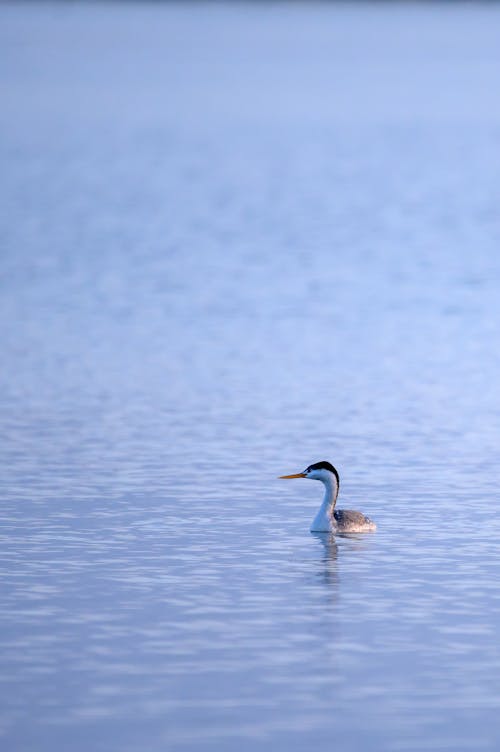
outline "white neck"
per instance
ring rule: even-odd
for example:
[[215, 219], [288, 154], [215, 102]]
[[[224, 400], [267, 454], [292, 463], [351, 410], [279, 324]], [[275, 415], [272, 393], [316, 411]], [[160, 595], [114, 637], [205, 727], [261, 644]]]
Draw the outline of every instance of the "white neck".
[[322, 480], [325, 487], [325, 493], [323, 501], [320, 508], [317, 513], [310, 528], [310, 532], [330, 532], [336, 528], [336, 523], [333, 514], [334, 509], [337, 499], [339, 488], [335, 476], [330, 473], [328, 479]]

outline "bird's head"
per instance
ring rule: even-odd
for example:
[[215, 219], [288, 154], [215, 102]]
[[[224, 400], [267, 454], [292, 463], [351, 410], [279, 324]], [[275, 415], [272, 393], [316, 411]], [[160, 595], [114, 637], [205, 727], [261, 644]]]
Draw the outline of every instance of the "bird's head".
[[303, 478], [321, 481], [326, 484], [330, 484], [334, 481], [339, 486], [339, 476], [337, 471], [334, 466], [327, 461], [322, 461], [310, 465], [302, 472], [289, 475], [280, 476], [280, 479], [284, 479]]

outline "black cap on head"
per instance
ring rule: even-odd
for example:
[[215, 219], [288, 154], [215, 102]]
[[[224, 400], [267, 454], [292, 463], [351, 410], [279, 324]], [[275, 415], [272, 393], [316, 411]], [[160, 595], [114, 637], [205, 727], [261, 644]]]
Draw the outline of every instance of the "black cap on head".
[[327, 470], [334, 474], [337, 480], [338, 485], [339, 483], [339, 475], [337, 470], [332, 464], [327, 461], [322, 461], [315, 463], [308, 466], [307, 471], [316, 470], [320, 470], [322, 469]]

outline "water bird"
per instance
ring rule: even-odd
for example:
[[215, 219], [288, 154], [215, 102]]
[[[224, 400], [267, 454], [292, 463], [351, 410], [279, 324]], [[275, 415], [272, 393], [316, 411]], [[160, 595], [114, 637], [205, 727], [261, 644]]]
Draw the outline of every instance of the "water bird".
[[370, 532], [376, 530], [376, 524], [361, 512], [350, 510], [335, 509], [339, 491], [340, 481], [338, 472], [334, 466], [327, 461], [320, 461], [309, 466], [302, 472], [289, 475], [280, 476], [281, 479], [305, 478], [322, 482], [325, 487], [325, 495], [320, 508], [310, 528], [310, 532], [329, 532], [352, 533]]

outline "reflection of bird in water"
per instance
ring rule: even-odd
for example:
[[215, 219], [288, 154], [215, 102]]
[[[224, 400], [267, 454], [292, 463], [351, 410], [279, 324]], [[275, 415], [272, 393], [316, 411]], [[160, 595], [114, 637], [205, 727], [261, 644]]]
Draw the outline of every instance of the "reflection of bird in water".
[[337, 570], [338, 545], [335, 540], [335, 536], [331, 533], [312, 532], [312, 534], [323, 547], [323, 554], [321, 558], [321, 571], [318, 572], [317, 575], [321, 581], [329, 585], [338, 585], [338, 568]]
[[336, 510], [335, 507], [339, 491], [339, 476], [337, 471], [328, 461], [321, 461], [307, 467], [304, 472], [279, 477], [284, 479], [299, 478], [306, 478], [321, 481], [325, 487], [325, 495], [321, 506], [310, 528], [310, 532], [328, 532], [351, 533], [371, 532], [376, 529], [376, 524], [363, 514], [352, 510]]

